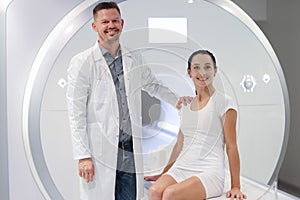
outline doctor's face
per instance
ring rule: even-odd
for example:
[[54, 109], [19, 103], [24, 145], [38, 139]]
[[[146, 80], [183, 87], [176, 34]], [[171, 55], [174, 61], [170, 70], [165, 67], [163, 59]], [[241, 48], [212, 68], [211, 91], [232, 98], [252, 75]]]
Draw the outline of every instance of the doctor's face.
[[99, 38], [99, 42], [103, 44], [105, 42], [119, 42], [119, 38], [123, 28], [124, 22], [119, 13], [116, 9], [102, 9], [97, 12], [97, 15], [92, 24], [94, 31], [98, 33]]

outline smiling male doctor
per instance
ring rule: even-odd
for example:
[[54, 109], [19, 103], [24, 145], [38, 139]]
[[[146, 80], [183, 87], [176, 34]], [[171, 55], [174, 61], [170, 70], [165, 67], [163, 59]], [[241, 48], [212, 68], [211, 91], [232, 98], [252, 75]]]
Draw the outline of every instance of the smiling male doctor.
[[67, 99], [73, 146], [74, 158], [78, 160], [79, 175], [81, 179], [80, 194], [81, 199], [128, 200], [142, 199], [143, 195], [143, 158], [141, 144], [141, 90], [147, 91], [150, 95], [167, 102], [175, 106], [179, 99], [177, 95], [158, 81], [144, 63], [140, 54], [136, 51], [129, 51], [119, 44], [119, 39], [125, 21], [121, 18], [120, 10], [115, 2], [101, 2], [93, 10], [94, 20], [92, 24], [94, 31], [98, 33], [98, 40], [94, 46], [80, 53], [72, 58], [68, 71], [68, 78]]

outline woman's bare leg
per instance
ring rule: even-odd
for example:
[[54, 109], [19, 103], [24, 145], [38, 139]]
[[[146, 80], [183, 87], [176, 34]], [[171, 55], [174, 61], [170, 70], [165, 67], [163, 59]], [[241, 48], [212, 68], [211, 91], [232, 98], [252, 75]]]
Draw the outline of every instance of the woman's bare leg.
[[149, 190], [149, 200], [161, 200], [162, 198], [163, 193], [165, 189], [169, 186], [177, 183], [173, 177], [167, 174], [162, 176], [154, 183], [153, 183]]
[[198, 177], [193, 176], [193, 177], [187, 179], [179, 183], [170, 185], [165, 188], [163, 192], [163, 196], [162, 199], [165, 200], [202, 200], [206, 199], [206, 194], [205, 189], [202, 183]]

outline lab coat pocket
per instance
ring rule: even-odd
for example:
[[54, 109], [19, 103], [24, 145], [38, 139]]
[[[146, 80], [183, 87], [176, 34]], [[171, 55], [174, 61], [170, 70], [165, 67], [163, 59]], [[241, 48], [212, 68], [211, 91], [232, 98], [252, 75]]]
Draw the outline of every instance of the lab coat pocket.
[[103, 105], [108, 103], [109, 101], [110, 92], [109, 91], [109, 84], [107, 80], [103, 79], [97, 79], [95, 81], [92, 93], [92, 102], [97, 105]]
[[89, 124], [88, 124], [89, 142], [92, 156], [97, 159], [98, 158], [102, 155], [103, 141], [103, 132], [104, 132], [103, 128], [103, 124], [101, 123], [91, 123]]
[[118, 113], [118, 107], [114, 105], [118, 105], [117, 102], [116, 93], [113, 82], [108, 80], [102, 79], [103, 80], [99, 80], [95, 81], [95, 85], [94, 85], [92, 97], [91, 106], [94, 106], [90, 109], [94, 109], [91, 111], [94, 112], [97, 120], [99, 122], [106, 122], [107, 116], [116, 113]]

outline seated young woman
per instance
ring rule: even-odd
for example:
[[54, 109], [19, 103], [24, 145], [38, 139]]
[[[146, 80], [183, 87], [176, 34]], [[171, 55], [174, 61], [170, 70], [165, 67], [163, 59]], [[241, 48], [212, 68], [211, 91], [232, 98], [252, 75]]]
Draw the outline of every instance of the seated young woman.
[[215, 89], [213, 84], [217, 69], [216, 60], [213, 54], [206, 50], [199, 50], [191, 54], [188, 60], [188, 67], [187, 71], [195, 86], [196, 95], [190, 103], [182, 106], [180, 113], [181, 117], [180, 128], [176, 143], [171, 154], [169, 163], [159, 175], [144, 177], [148, 181], [155, 181], [149, 189], [149, 196], [150, 200], [181, 200], [185, 199], [190, 200], [200, 200], [219, 196], [223, 194], [225, 174], [225, 149], [228, 157], [231, 182], [231, 188], [226, 195], [227, 198], [240, 200], [246, 199], [246, 195], [241, 192], [240, 187], [240, 162], [236, 138], [237, 107], [231, 97]]

